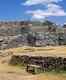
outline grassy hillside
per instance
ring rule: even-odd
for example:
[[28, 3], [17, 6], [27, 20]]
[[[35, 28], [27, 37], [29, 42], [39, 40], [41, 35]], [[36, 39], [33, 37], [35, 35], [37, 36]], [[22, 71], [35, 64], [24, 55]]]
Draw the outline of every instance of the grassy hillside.
[[66, 57], [66, 46], [58, 46], [52, 47], [54, 46], [41, 47], [31, 47], [25, 46], [23, 47], [13, 48], [5, 50], [3, 51], [6, 52], [11, 52], [15, 55], [32, 55], [39, 56], [37, 55], [44, 56], [59, 56]]
[[[3, 61], [4, 60], [10, 57], [8, 56], [3, 56], [5, 57], [1, 56], [3, 57], [0, 56], [0, 80], [66, 80], [66, 73], [55, 73], [49, 72], [51, 73], [47, 72], [41, 74], [35, 75], [30, 74], [25, 71], [26, 70], [21, 67], [17, 66], [13, 66], [9, 65], [6, 63], [2, 63]], [[50, 47], [52, 46], [48, 47], [33, 47], [23, 46], [25, 47], [13, 48], [6, 50], [1, 51], [3, 50], [0, 51], [3, 52], [3, 55], [7, 53], [10, 53], [11, 52], [15, 55], [26, 55], [24, 54], [29, 55], [35, 55], [39, 56], [37, 55], [46, 56], [50, 55], [55, 56], [61, 56], [65, 57], [66, 55], [66, 47], [62, 46]]]

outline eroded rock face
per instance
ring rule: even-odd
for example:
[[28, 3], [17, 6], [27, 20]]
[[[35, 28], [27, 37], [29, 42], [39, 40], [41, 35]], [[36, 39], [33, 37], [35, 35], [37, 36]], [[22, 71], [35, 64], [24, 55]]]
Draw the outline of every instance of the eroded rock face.
[[29, 56], [24, 55], [22, 56], [12, 56], [11, 61], [10, 59], [10, 64], [13, 65], [28, 65], [28, 64], [32, 65], [36, 65], [40, 66], [43, 70], [47, 71], [52, 70], [50, 71], [54, 70], [63, 71], [61, 70], [66, 70], [66, 58], [58, 57], [45, 57], [37, 56], [33, 56], [29, 57]]

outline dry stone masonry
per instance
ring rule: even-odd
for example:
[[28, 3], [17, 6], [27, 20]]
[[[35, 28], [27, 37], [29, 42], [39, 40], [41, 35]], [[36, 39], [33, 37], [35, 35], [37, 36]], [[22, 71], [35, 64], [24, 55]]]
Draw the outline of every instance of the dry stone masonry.
[[52, 56], [48, 57], [36, 56], [25, 56], [27, 55], [19, 56], [14, 56], [16, 55], [12, 56], [11, 60], [10, 60], [9, 64], [14, 65], [20, 65], [24, 66], [22, 65], [27, 66], [29, 63], [29, 65], [33, 65], [40, 66], [43, 71], [66, 71], [66, 58], [60, 57], [50, 57]]

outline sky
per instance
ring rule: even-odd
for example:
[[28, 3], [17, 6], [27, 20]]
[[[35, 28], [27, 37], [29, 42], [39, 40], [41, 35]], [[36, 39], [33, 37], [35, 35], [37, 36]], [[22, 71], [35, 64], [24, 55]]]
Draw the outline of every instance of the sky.
[[0, 0], [0, 21], [14, 21], [18, 20], [16, 21], [23, 20], [33, 20], [34, 21], [35, 20], [40, 21], [49, 20], [56, 23], [57, 24], [62, 24], [66, 23], [66, 0]]

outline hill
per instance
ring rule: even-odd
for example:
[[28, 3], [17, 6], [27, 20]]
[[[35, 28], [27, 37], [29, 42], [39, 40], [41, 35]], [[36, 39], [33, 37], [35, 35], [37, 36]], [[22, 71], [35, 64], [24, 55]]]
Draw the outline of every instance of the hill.
[[[22, 21], [12, 21], [14, 22], [11, 21], [9, 22], [0, 22], [0, 49], [5, 49], [17, 47], [24, 46], [24, 45], [27, 46], [29, 45], [27, 39], [27, 34], [29, 36], [30, 33], [33, 38], [34, 34], [35, 36], [36, 41], [35, 39], [35, 43], [34, 47], [35, 45], [39, 46], [43, 46], [52, 45], [53, 46], [54, 45], [55, 46], [60, 44], [61, 45], [65, 45], [66, 43], [66, 33], [65, 28], [61, 27], [59, 27], [55, 24], [53, 22], [47, 21], [43, 22], [39, 22], [35, 21], [37, 22]], [[34, 39], [30, 39], [30, 41], [32, 40]]]

